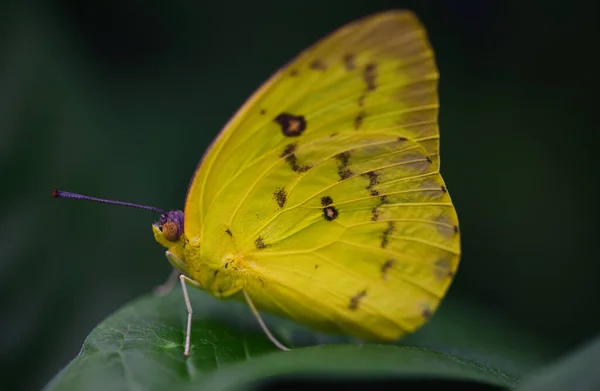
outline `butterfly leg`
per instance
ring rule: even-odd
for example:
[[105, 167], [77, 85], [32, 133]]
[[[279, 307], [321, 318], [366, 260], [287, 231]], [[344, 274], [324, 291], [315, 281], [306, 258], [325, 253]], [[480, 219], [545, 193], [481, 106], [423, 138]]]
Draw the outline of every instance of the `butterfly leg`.
[[188, 283], [194, 286], [199, 288], [201, 287], [199, 283], [182, 274], [179, 277], [181, 284], [185, 302], [187, 309], [188, 314], [187, 318], [186, 335], [184, 354], [185, 358], [189, 356], [190, 347], [191, 325], [192, 318], [193, 312], [186, 285]]
[[275, 346], [281, 350], [286, 351], [291, 350], [285, 346], [276, 339], [272, 334], [264, 322], [262, 318], [245, 290], [242, 290], [245, 298], [250, 308], [260, 325], [262, 329], [270, 340]]
[[166, 295], [171, 292], [171, 291], [177, 282], [180, 274], [180, 270], [173, 268], [169, 276], [165, 282], [161, 285], [154, 287], [153, 292], [155, 295], [161, 297]]

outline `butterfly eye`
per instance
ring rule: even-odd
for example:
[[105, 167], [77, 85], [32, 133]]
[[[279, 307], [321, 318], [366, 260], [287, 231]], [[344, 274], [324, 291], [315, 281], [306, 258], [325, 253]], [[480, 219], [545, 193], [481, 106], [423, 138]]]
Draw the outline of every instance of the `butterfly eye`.
[[165, 238], [170, 241], [172, 242], [176, 242], [179, 238], [179, 229], [178, 224], [174, 221], [169, 221], [165, 223], [164, 223], [162, 227], [162, 232]]

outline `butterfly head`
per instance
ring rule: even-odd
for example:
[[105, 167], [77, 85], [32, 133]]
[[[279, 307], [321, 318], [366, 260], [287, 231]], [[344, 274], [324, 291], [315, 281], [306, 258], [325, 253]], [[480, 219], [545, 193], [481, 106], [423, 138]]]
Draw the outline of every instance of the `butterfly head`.
[[[184, 216], [183, 212], [179, 210], [176, 210], [162, 213], [160, 219], [152, 224], [152, 228], [155, 239], [158, 243], [165, 247], [179, 259], [183, 262], [184, 260], [184, 254], [183, 249], [185, 240], [184, 229]], [[183, 265], [172, 265], [180, 269], [181, 269]]]
[[183, 212], [179, 210], [171, 211], [161, 214], [160, 220], [153, 223], [153, 229], [159, 236], [160, 240], [157, 239], [160, 243], [168, 247], [167, 245], [163, 244], [165, 240], [170, 243], [178, 242], [183, 234], [183, 230], [184, 216]]

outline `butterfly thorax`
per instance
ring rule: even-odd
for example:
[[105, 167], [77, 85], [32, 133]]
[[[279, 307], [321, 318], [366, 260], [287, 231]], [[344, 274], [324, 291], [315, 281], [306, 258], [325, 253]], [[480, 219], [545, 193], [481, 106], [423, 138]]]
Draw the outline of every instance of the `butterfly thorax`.
[[244, 254], [226, 248], [222, 248], [220, 254], [211, 254], [201, 250], [202, 245], [199, 237], [191, 237], [186, 239], [185, 245], [183, 250], [185, 259], [186, 270], [186, 274], [214, 296], [221, 298], [230, 296], [240, 291], [243, 287], [244, 282], [247, 278], [239, 278], [244, 275], [248, 277], [246, 268], [247, 258]]
[[239, 273], [239, 267], [243, 264], [244, 256], [240, 254], [228, 253], [216, 260], [212, 260], [201, 254], [200, 238], [186, 236], [183, 229], [184, 219], [183, 212], [178, 210], [168, 212], [162, 215], [159, 221], [155, 222], [152, 226], [155, 240], [167, 249], [173, 255], [168, 258], [172, 266], [197, 282], [205, 289], [211, 292], [216, 297], [226, 297], [238, 292], [241, 288], [239, 281], [236, 277]]

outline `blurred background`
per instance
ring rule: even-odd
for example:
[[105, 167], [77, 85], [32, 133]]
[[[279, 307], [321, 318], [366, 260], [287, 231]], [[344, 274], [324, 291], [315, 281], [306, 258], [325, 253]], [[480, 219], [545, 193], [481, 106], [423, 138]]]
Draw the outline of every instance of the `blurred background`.
[[463, 260], [450, 295], [467, 298], [549, 340], [561, 353], [570, 350], [600, 330], [600, 266], [598, 250], [598, 175], [592, 159], [598, 140], [597, 110], [598, 76], [598, 2], [589, 1], [378, 1], [278, 2], [104, 1], [8, 1], [0, 4], [0, 344], [3, 389], [38, 390], [77, 354], [85, 337], [97, 323], [135, 297], [148, 293], [171, 272], [161, 247], [153, 241], [150, 225], [157, 217], [151, 212], [50, 198], [54, 188], [162, 207], [182, 209], [188, 182], [201, 155], [221, 127], [261, 82], [298, 52], [346, 22], [388, 8], [410, 8], [418, 14], [427, 27], [441, 73], [441, 170], [458, 210], [463, 238]]

